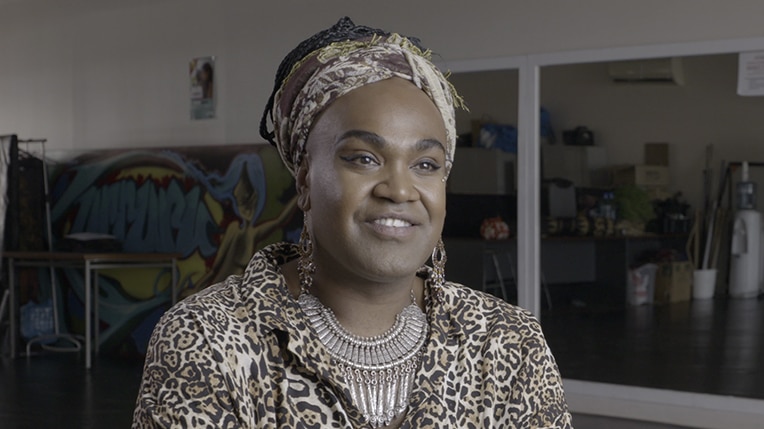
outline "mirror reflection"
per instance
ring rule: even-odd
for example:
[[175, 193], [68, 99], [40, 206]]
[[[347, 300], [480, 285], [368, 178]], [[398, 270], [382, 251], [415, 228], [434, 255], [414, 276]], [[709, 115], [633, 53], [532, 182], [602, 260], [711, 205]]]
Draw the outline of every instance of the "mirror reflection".
[[[540, 75], [541, 133], [541, 226], [542, 322], [564, 378], [703, 393], [764, 398], [764, 375], [755, 370], [764, 354], [761, 338], [764, 306], [761, 299], [760, 244], [760, 187], [755, 186], [764, 179], [764, 147], [759, 143], [764, 127], [757, 119], [764, 106], [764, 98], [739, 94], [739, 54], [724, 54], [542, 67]], [[515, 232], [517, 200], [514, 192], [495, 193], [476, 190], [470, 200], [454, 191], [448, 216], [458, 226], [470, 225], [468, 232], [454, 228], [447, 244], [473, 265], [450, 265], [450, 275], [469, 284], [494, 285], [496, 278], [507, 278], [499, 292], [516, 301], [513, 271], [517, 256], [512, 232], [505, 241], [481, 237], [475, 220], [465, 223], [461, 217], [467, 210], [484, 220], [498, 214]], [[491, 174], [498, 159], [512, 152], [485, 138], [487, 124], [517, 126], [517, 70], [454, 74], [453, 79], [471, 110], [458, 117], [457, 128], [465, 135], [463, 153], [478, 151], [491, 159]], [[495, 255], [503, 256], [496, 270]], [[516, 175], [509, 167], [503, 174]]]

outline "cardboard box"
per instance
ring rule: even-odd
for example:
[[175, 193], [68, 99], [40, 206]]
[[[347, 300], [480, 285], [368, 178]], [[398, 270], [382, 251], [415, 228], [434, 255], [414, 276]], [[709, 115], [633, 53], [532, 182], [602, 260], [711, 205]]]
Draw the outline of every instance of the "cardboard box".
[[658, 267], [655, 278], [655, 289], [654, 302], [657, 304], [663, 304], [676, 302], [687, 301], [691, 299], [691, 294], [693, 274], [693, 267], [691, 263], [687, 261], [658, 264]]
[[613, 168], [612, 180], [614, 186], [628, 185], [647, 186], [669, 186], [669, 168], [665, 166], [645, 165], [628, 165]]
[[669, 143], [645, 143], [644, 148], [644, 162], [646, 165], [669, 166]]

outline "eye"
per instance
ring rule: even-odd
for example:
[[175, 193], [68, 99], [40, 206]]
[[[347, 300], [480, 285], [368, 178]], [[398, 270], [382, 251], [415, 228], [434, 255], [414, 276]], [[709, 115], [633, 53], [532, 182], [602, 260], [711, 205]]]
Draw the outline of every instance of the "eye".
[[367, 153], [358, 153], [349, 155], [341, 156], [339, 157], [344, 161], [355, 165], [362, 166], [369, 166], [378, 165], [379, 163], [375, 157]]
[[370, 164], [374, 164], [375, 162], [374, 158], [370, 156], [366, 155], [362, 155], [357, 157], [356, 157], [355, 161], [361, 164], [367, 165]]
[[436, 163], [433, 159], [423, 159], [418, 162], [415, 166], [416, 169], [423, 172], [433, 172], [437, 171], [441, 168], [440, 164]]

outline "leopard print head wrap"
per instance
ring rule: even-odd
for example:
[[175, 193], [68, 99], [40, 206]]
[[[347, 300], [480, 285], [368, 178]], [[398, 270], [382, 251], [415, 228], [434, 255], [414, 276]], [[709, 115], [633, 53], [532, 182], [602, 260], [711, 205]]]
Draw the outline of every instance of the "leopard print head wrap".
[[[376, 30], [371, 34], [364, 32], [362, 37], [334, 41], [310, 52], [297, 61], [274, 92], [261, 122], [261, 135], [277, 147], [282, 159], [293, 176], [304, 155], [307, 138], [314, 120], [331, 102], [357, 88], [393, 77], [399, 77], [410, 81], [428, 95], [440, 112], [445, 125], [447, 138], [446, 147], [447, 163], [449, 167], [453, 161], [456, 143], [454, 106], [463, 106], [463, 102], [441, 71], [431, 61], [431, 53], [418, 46], [418, 41], [398, 34], [389, 34]], [[347, 17], [336, 25], [354, 25]], [[267, 120], [270, 116], [274, 131], [268, 131]]]

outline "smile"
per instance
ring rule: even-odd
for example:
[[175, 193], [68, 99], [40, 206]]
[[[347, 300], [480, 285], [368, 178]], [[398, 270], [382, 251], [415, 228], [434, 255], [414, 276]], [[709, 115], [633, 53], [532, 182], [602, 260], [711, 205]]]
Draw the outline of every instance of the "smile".
[[381, 218], [383, 219], [378, 219], [374, 221], [375, 224], [387, 227], [402, 228], [406, 227], [410, 227], [413, 225], [409, 222], [401, 219], [393, 218]]

